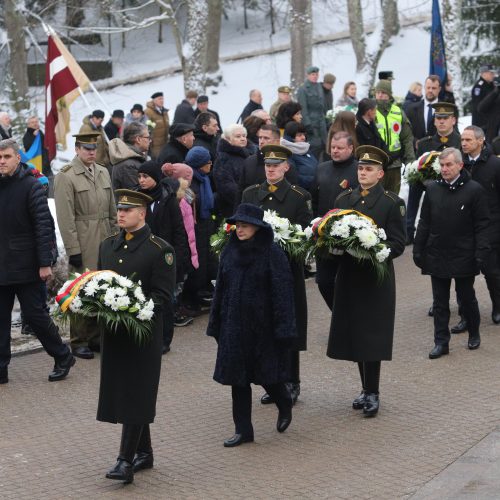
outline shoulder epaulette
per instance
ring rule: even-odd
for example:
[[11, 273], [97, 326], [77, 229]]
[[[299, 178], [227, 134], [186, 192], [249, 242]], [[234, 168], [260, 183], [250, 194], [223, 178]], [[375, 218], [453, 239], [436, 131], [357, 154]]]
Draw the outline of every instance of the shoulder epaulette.
[[300, 194], [301, 196], [305, 196], [307, 192], [304, 191], [300, 186], [292, 185], [291, 184], [291, 189], [296, 192]]
[[119, 231], [115, 233], [114, 233], [109, 236], [107, 236], [106, 239], [105, 237], [103, 241], [107, 240], [108, 239], [113, 238], [119, 235], [120, 232]]
[[65, 165], [65, 166], [61, 168], [60, 172], [66, 172], [74, 165], [70, 164], [69, 164]]
[[400, 199], [398, 195], [390, 191], [386, 190], [384, 190], [384, 194], [388, 197], [393, 201], [396, 203], [398, 203]]
[[161, 238], [155, 237], [152, 233], [149, 238], [150, 241], [161, 249], [164, 250], [168, 249], [168, 245]]
[[353, 192], [352, 188], [349, 188], [345, 190], [340, 193], [337, 198], [338, 198], [351, 194]]

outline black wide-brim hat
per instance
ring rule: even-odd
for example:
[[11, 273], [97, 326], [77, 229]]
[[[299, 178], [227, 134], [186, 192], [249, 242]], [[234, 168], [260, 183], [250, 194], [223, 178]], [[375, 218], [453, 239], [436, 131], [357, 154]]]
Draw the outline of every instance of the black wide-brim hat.
[[235, 213], [230, 217], [226, 219], [226, 222], [230, 224], [234, 224], [237, 222], [243, 222], [251, 224], [256, 226], [261, 227], [269, 228], [271, 226], [268, 223], [263, 221], [264, 211], [259, 207], [255, 205], [247, 203], [241, 203], [237, 208]]

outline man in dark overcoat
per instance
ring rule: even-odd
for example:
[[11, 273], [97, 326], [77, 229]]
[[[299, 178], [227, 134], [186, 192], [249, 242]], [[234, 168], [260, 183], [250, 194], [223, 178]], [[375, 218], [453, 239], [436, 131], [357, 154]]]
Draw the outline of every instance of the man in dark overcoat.
[[[304, 229], [312, 219], [311, 195], [305, 190], [298, 186], [290, 184], [286, 179], [285, 175], [289, 168], [288, 159], [291, 155], [291, 151], [285, 147], [280, 145], [269, 144], [261, 148], [264, 157], [266, 176], [266, 181], [261, 184], [256, 184], [247, 188], [243, 193], [242, 203], [251, 203], [260, 207], [265, 210], [272, 210], [277, 212], [278, 216], [288, 219], [291, 223], [300, 224]], [[294, 280], [294, 292], [297, 332], [297, 340], [291, 351], [292, 377], [289, 385], [294, 403], [300, 393], [300, 379], [299, 352], [307, 350], [307, 300], [305, 286], [303, 264], [291, 259], [290, 263]], [[274, 401], [265, 394], [262, 399], [263, 404], [269, 404]]]
[[434, 347], [429, 354], [429, 359], [435, 359], [449, 353], [449, 342], [450, 338], [449, 323], [450, 313], [449, 304], [451, 280], [455, 279], [455, 287], [461, 311], [466, 320], [469, 333], [468, 348], [472, 350], [480, 347], [480, 314], [473, 286], [475, 277], [481, 269], [487, 273], [490, 254], [489, 228], [490, 220], [486, 194], [480, 184], [470, 178], [469, 174], [462, 170], [463, 166], [462, 155], [457, 148], [446, 148], [440, 154], [441, 178], [427, 186], [413, 249], [413, 258], [416, 265], [426, 274], [431, 276], [434, 318]]
[[162, 355], [162, 313], [161, 304], [172, 300], [175, 284], [175, 259], [173, 247], [153, 234], [145, 222], [146, 205], [152, 203], [152, 198], [144, 194], [129, 190], [117, 190], [118, 202], [118, 224], [122, 231], [103, 241], [100, 247], [98, 269], [114, 271], [135, 281], [140, 281], [145, 297], [153, 299], [155, 306], [151, 337], [141, 347], [124, 331], [115, 332], [103, 330], [101, 340], [101, 374], [97, 420], [106, 422], [123, 424], [120, 452], [115, 467], [105, 475], [109, 478], [131, 483], [134, 472], [154, 466], [149, 425], [154, 421]]
[[390, 250], [390, 255], [387, 262], [387, 274], [381, 281], [370, 263], [356, 259], [346, 253], [341, 256], [335, 285], [333, 310], [327, 353], [329, 358], [353, 361], [358, 363], [362, 386], [362, 392], [353, 402], [353, 409], [363, 409], [363, 414], [368, 417], [377, 415], [379, 407], [379, 385], [381, 360], [392, 360], [396, 294], [394, 269], [392, 261], [403, 253], [405, 246], [405, 202], [394, 193], [384, 189], [381, 183], [384, 173], [383, 168], [390, 162], [387, 154], [375, 146], [359, 146], [355, 152], [358, 159], [358, 187], [349, 189], [340, 194], [335, 203], [335, 207], [343, 209], [354, 209], [371, 218], [378, 227], [384, 229], [387, 237], [385, 243]]

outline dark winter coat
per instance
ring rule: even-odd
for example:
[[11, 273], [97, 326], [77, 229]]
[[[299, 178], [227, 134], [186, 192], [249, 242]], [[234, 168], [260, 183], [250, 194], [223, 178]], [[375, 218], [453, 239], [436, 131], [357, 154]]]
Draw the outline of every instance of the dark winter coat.
[[487, 128], [488, 117], [484, 114], [483, 110], [479, 110], [479, 104], [495, 89], [495, 85], [493, 82], [489, 82], [480, 77], [476, 82], [472, 88], [471, 92], [472, 114], [472, 124], [481, 127], [485, 132]]
[[228, 217], [232, 215], [236, 206], [238, 205], [238, 198], [240, 174], [243, 168], [244, 160], [250, 155], [246, 147], [233, 146], [226, 140], [221, 138], [218, 145], [217, 159], [213, 171], [213, 178], [215, 183], [217, 195], [217, 211], [224, 217]]
[[464, 154], [464, 167], [471, 175], [473, 180], [479, 183], [485, 191], [490, 217], [490, 224], [488, 229], [490, 236], [490, 244], [496, 248], [500, 248], [500, 159], [493, 154], [489, 146], [485, 144], [478, 159], [474, 162], [470, 159], [468, 155]]
[[115, 139], [120, 137], [121, 128], [119, 127], [110, 119], [106, 124], [104, 127], [104, 130], [109, 140]]
[[381, 137], [374, 122], [367, 123], [358, 112], [356, 116], [357, 120], [356, 129], [356, 136], [359, 146], [365, 145], [369, 145], [374, 146], [388, 153], [388, 149], [387, 146]]
[[302, 114], [303, 118], [302, 123], [306, 128], [307, 132], [307, 136], [312, 148], [315, 149], [323, 146], [326, 142], [327, 136], [326, 121], [325, 117], [327, 109], [324, 98], [324, 93], [322, 85], [318, 83], [312, 83], [307, 79], [297, 92], [297, 99], [302, 108]]
[[175, 281], [175, 261], [172, 247], [159, 238], [152, 235], [149, 227], [146, 225], [134, 233], [134, 238], [127, 241], [123, 231], [104, 240], [100, 246], [98, 270], [112, 270], [135, 281], [141, 281], [143, 291], [147, 298], [152, 298], [156, 305], [152, 336], [149, 342], [140, 347], [123, 330], [113, 333], [108, 330], [102, 331], [101, 346], [101, 372], [97, 420], [114, 423], [135, 424], [148, 424], [154, 421], [162, 355], [162, 333], [163, 329], [161, 304], [173, 300]]
[[460, 134], [454, 129], [446, 138], [442, 137], [438, 134], [431, 136], [425, 137], [417, 141], [416, 146], [416, 154], [417, 158], [423, 154], [427, 152], [434, 151], [441, 151], [449, 147], [453, 147], [460, 150], [461, 148], [461, 138]]
[[367, 196], [361, 197], [361, 187], [347, 190], [338, 197], [334, 207], [345, 209], [354, 209], [370, 217], [381, 228], [385, 230], [387, 237], [386, 243], [391, 252], [388, 262], [388, 274], [380, 283], [372, 266], [368, 263], [358, 261], [346, 253], [340, 257], [335, 284], [333, 311], [327, 353], [330, 358], [354, 361], [372, 361], [391, 360], [393, 342], [396, 296], [396, 291], [394, 269], [392, 260], [402, 254], [405, 248], [406, 232], [405, 208], [404, 201], [392, 192], [385, 191], [380, 183], [372, 188]]
[[[300, 224], [304, 229], [312, 219], [310, 196], [308, 192], [296, 185], [292, 185], [285, 179], [275, 185], [279, 188], [273, 192], [269, 192], [267, 182], [247, 188], [243, 193], [242, 202], [251, 203], [260, 207], [264, 210], [275, 210], [280, 217], [288, 218], [291, 223]], [[292, 260], [290, 264], [293, 276], [293, 287], [295, 303], [295, 312], [298, 338], [292, 346], [292, 350], [307, 350], [307, 301], [304, 277], [304, 269], [302, 263]]]
[[0, 137], [2, 140], [12, 138], [12, 127], [10, 127], [7, 129], [5, 129], [1, 124], [0, 127]]
[[418, 96], [409, 91], [408, 92], [403, 103], [403, 109], [407, 115], [408, 111], [408, 107], [414, 103], [415, 103], [419, 102], [423, 100], [423, 96]]
[[230, 241], [222, 253], [213, 302], [207, 331], [207, 335], [214, 337], [218, 344], [216, 365], [213, 379], [222, 384], [237, 386], [246, 386], [252, 383], [262, 385], [270, 385], [290, 380], [288, 347], [296, 335], [291, 273], [289, 264], [285, 254], [273, 241], [272, 228], [260, 228], [251, 241], [239, 241], [235, 233], [231, 235]]
[[261, 109], [263, 109], [263, 106], [251, 100], [249, 100], [249, 101], [244, 108], [239, 117], [237, 121], [239, 123], [243, 123], [243, 122], [247, 117], [251, 115], [252, 112]]
[[[240, 173], [238, 203], [241, 201], [243, 191], [248, 187], [252, 185], [261, 184], [266, 181], [266, 178], [264, 162], [264, 156], [260, 150], [246, 158], [243, 164], [243, 168]], [[290, 169], [286, 172], [285, 177], [290, 184], [298, 184], [298, 175], [294, 165], [289, 164]]]
[[471, 180], [468, 172], [462, 171], [458, 180], [451, 186], [441, 179], [433, 182], [427, 186], [414, 243], [413, 254], [415, 264], [422, 269], [422, 273], [442, 278], [470, 277], [479, 274], [479, 264], [487, 262], [490, 254], [489, 227], [490, 221], [487, 200], [484, 189], [475, 181]]
[[345, 190], [349, 188], [354, 188], [358, 186], [358, 180], [357, 171], [358, 161], [353, 155], [349, 159], [343, 162], [337, 162], [332, 160], [321, 163], [317, 166], [315, 177], [311, 186], [310, 192], [312, 197], [312, 209], [315, 217], [322, 216], [335, 207], [335, 201], [340, 194]]
[[195, 130], [194, 132], [195, 140], [193, 146], [199, 146], [203, 147], [209, 151], [212, 163], [214, 164], [217, 157], [217, 147], [219, 139], [219, 136], [210, 135], [206, 133], [202, 130]]
[[196, 118], [196, 114], [191, 105], [185, 98], [177, 107], [175, 111], [173, 123], [178, 123], [193, 124]]
[[125, 143], [119, 138], [115, 138], [109, 142], [109, 149], [110, 161], [112, 166], [111, 175], [113, 190], [120, 189], [138, 189], [138, 171], [141, 166], [146, 160], [146, 156], [133, 146]]
[[304, 189], [309, 190], [315, 175], [318, 164], [317, 158], [309, 151], [310, 145], [305, 142], [294, 142], [291, 137], [284, 136], [281, 141], [281, 145], [285, 146], [292, 151], [292, 155], [288, 161], [289, 165], [293, 166], [298, 174], [298, 185]]
[[180, 142], [175, 138], [171, 137], [169, 141], [161, 150], [158, 156], [157, 161], [159, 165], [163, 165], [165, 163], [184, 163], [185, 158], [189, 150], [190, 149], [186, 147]]
[[[43, 132], [40, 129], [38, 133], [40, 135], [42, 148], [42, 173], [47, 176], [52, 175], [52, 173], [48, 156], [48, 150], [44, 146], [45, 137]], [[36, 137], [33, 133], [37, 130], [28, 127], [23, 137], [23, 146], [26, 152], [27, 152], [32, 145]]]
[[169, 179], [163, 179], [155, 191], [154, 196], [152, 191], [140, 189], [139, 191], [154, 197], [153, 208], [150, 204], [147, 208], [146, 222], [154, 235], [159, 237], [168, 243], [174, 248], [176, 257], [176, 274], [179, 281], [182, 281], [184, 274], [190, 268], [190, 252], [188, 246], [187, 235], [184, 226], [182, 215], [176, 195], [169, 183]]
[[484, 117], [486, 121], [486, 127], [485, 131], [486, 135], [486, 141], [490, 143], [498, 136], [500, 135], [500, 87], [497, 86], [494, 90], [487, 95], [478, 105], [478, 110]]
[[38, 180], [32, 175], [28, 166], [21, 163], [12, 176], [0, 176], [0, 274], [0, 286], [39, 281], [39, 268], [52, 265], [56, 249], [54, 245], [55, 239], [54, 222], [49, 209], [44, 189]]

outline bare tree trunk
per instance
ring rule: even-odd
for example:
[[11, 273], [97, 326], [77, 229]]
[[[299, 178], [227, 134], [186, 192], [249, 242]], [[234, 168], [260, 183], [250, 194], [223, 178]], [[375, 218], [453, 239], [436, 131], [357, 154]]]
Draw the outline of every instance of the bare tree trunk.
[[273, 0], [269, 0], [270, 6], [270, 16], [271, 30], [271, 34], [274, 35], [275, 33], [275, 15], [274, 11]]
[[303, 82], [305, 76], [306, 68], [312, 64], [312, 9], [311, 0], [290, 0], [290, 28], [291, 50], [291, 69], [290, 84], [293, 90], [297, 89]]
[[209, 20], [207, 32], [206, 63], [207, 85], [218, 85], [222, 79], [222, 74], [220, 73], [219, 58], [220, 39], [221, 29], [222, 11], [223, 9], [222, 0], [208, 0], [208, 18]]
[[205, 68], [205, 60], [207, 39], [208, 19], [208, 9], [207, 0], [197, 0], [188, 2], [187, 6], [188, 12], [188, 17], [184, 43], [182, 52], [184, 60], [183, 69], [185, 90], [196, 90], [199, 94], [205, 92], [206, 83]]
[[24, 30], [26, 23], [25, 19], [22, 13], [18, 8], [16, 0], [5, 0], [5, 9], [4, 13], [10, 52], [9, 59], [9, 67], [12, 84], [11, 93], [11, 98], [13, 107], [17, 113], [29, 108], [28, 97], [28, 92], [29, 88], [27, 66], [27, 56], [25, 42], [25, 34]]
[[350, 34], [351, 41], [356, 58], [356, 72], [362, 72], [366, 64], [366, 42], [363, 23], [363, 14], [361, 6], [361, 0], [348, 0], [347, 3]]
[[462, 112], [463, 100], [462, 90], [463, 86], [463, 81], [461, 67], [462, 33], [462, 14], [463, 0], [442, 0], [441, 4], [442, 8], [441, 12], [443, 28], [443, 35], [445, 40], [447, 72], [452, 81], [452, 87], [457, 106]]

